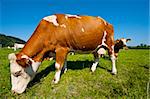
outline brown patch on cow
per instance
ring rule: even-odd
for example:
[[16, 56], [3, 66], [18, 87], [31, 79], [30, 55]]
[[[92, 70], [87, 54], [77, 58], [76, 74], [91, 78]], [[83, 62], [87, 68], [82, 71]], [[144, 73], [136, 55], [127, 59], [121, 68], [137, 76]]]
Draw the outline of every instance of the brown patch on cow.
[[124, 45], [122, 41], [121, 40], [117, 40], [115, 41], [114, 52], [117, 53], [118, 53], [120, 49], [123, 49]]
[[21, 66], [25, 68], [26, 67], [30, 66], [32, 63], [29, 59], [23, 58], [15, 61]]

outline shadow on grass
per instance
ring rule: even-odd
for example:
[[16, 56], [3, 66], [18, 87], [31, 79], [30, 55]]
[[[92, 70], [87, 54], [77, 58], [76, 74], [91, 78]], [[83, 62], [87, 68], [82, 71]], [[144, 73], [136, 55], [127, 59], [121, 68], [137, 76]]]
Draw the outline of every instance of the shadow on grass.
[[[50, 65], [40, 72], [36, 74], [33, 80], [28, 84], [28, 88], [29, 88], [40, 82], [40, 78], [41, 79], [47, 76], [51, 71], [55, 71], [55, 62], [51, 65]], [[89, 71], [94, 61], [90, 61], [86, 60], [87, 61], [67, 61], [67, 69], [78, 70], [84, 69], [85, 68], [89, 68]], [[97, 67], [99, 67], [99, 68], [107, 70], [108, 72], [112, 72], [106, 68], [102, 67], [98, 65]]]
[[147, 64], [145, 65], [141, 65], [139, 66], [145, 68], [143, 69], [148, 69], [149, 71], [149, 65]]
[[55, 63], [53, 63], [53, 64], [47, 67], [43, 70], [35, 75], [34, 79], [28, 84], [28, 88], [29, 88], [36, 84], [40, 82], [40, 79], [46, 77], [51, 71], [55, 71], [55, 66], [54, 68]]
[[86, 60], [87, 61], [67, 61], [67, 68], [70, 69], [75, 70], [87, 68], [91, 68], [92, 65], [94, 61], [90, 61]]
[[[33, 80], [28, 84], [28, 88], [29, 88], [40, 82], [40, 79], [46, 77], [51, 71], [55, 71], [55, 62], [51, 65], [50, 65], [40, 72], [36, 74]], [[67, 61], [67, 68], [70, 69], [75, 70], [87, 68], [90, 68], [93, 62], [94, 61], [90, 61], [86, 60], [88, 61]]]
[[106, 71], [111, 73], [111, 69], [110, 71], [107, 67], [103, 67], [99, 66], [99, 68], [106, 70]]

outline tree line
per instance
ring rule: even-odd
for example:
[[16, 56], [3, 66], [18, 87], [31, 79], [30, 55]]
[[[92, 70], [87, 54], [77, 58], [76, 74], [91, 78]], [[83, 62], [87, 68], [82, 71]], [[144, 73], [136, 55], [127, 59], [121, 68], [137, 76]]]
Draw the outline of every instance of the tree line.
[[150, 45], [145, 44], [141, 43], [140, 45], [134, 46], [128, 46], [129, 49], [150, 49]]
[[5, 34], [0, 34], [0, 43], [1, 47], [6, 47], [10, 46], [10, 47], [14, 46], [14, 43], [18, 43], [25, 44], [26, 42], [25, 41], [15, 37], [9, 36], [3, 35]]

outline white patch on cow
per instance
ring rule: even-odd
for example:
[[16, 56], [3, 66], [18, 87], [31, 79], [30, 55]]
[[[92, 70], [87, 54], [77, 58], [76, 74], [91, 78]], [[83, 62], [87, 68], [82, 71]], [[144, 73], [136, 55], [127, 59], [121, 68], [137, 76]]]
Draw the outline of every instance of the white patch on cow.
[[25, 58], [28, 59], [30, 58], [26, 55], [22, 55], [21, 58]]
[[121, 40], [125, 46], [126, 44], [127, 46], [127, 40], [123, 38]]
[[12, 53], [8, 55], [8, 59], [10, 60], [10, 64], [11, 63], [15, 62], [17, 58], [15, 54], [16, 53]]
[[52, 22], [55, 26], [59, 26], [59, 23], [58, 25], [56, 18], [57, 20], [57, 16], [56, 15], [52, 15], [50, 16], [44, 17], [43, 19], [49, 22]]
[[97, 18], [101, 19], [102, 21], [103, 19], [104, 24], [107, 25], [107, 23], [104, 19], [99, 16]]
[[66, 28], [66, 26], [67, 25], [64, 24], [60, 25], [60, 27]]
[[38, 69], [41, 63], [42, 62], [32, 62], [32, 68], [35, 73]]
[[60, 64], [56, 62], [55, 64], [55, 68], [58, 69], [60, 68]]
[[82, 47], [85, 48], [85, 46]]
[[28, 77], [25, 78], [22, 76], [15, 77], [12, 73], [11, 75], [11, 80], [12, 86], [11, 90], [17, 93], [19, 93], [19, 94], [24, 92], [28, 84], [31, 79], [32, 78]]
[[68, 19], [68, 16], [65, 16], [66, 19]]
[[84, 28], [80, 29], [83, 31], [81, 32], [85, 32]]
[[98, 58], [96, 59], [95, 60], [95, 61], [92, 66], [91, 69], [91, 70], [93, 73], [96, 69], [96, 67], [99, 61], [99, 58]]
[[103, 55], [106, 54], [106, 50], [104, 48], [100, 48], [97, 52], [99, 55]]
[[54, 82], [56, 84], [59, 82], [60, 78], [61, 70], [57, 70], [59, 71], [56, 71], [54, 79], [53, 83]]
[[22, 72], [23, 70], [23, 68], [16, 63], [18, 62], [12, 62], [14, 63], [10, 63], [10, 72], [14, 75], [18, 72]]
[[111, 46], [112, 50], [112, 54], [114, 54], [114, 45]]
[[102, 40], [102, 44], [100, 44], [107, 47], [107, 45], [105, 44], [107, 32], [105, 30], [104, 33]]
[[81, 19], [81, 17], [76, 15], [66, 14], [65, 13], [65, 18], [68, 19], [68, 17], [73, 17]]

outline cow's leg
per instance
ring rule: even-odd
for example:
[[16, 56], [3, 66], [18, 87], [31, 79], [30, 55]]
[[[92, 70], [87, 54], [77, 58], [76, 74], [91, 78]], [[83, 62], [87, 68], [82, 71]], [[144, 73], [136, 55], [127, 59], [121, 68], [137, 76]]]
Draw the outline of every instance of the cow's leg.
[[112, 66], [112, 74], [117, 74], [116, 63], [116, 57], [114, 51], [114, 46], [111, 46], [111, 50], [109, 52], [110, 58], [111, 56]]
[[93, 53], [94, 55], [95, 61], [92, 66], [91, 70], [93, 73], [96, 69], [96, 67], [99, 61], [100, 57], [102, 57], [105, 53], [106, 55], [106, 51], [102, 46], [101, 49], [100, 47], [98, 51]]
[[94, 72], [95, 71], [99, 61], [98, 53], [96, 52], [92, 53], [94, 54], [94, 59], [95, 57], [94, 61], [93, 66], [92, 64], [91, 71]]
[[99, 58], [95, 58], [94, 62], [91, 68], [91, 71], [94, 72], [95, 71], [99, 61]]
[[65, 74], [67, 71], [67, 61], [66, 59], [62, 70]]
[[116, 59], [116, 58], [114, 54], [111, 55], [112, 67], [112, 74], [117, 74], [116, 63], [115, 65]]
[[55, 65], [56, 71], [53, 82], [55, 83], [55, 84], [59, 82], [61, 74], [61, 71], [66, 58], [68, 51], [68, 49], [66, 48], [57, 48], [56, 51], [56, 61]]

